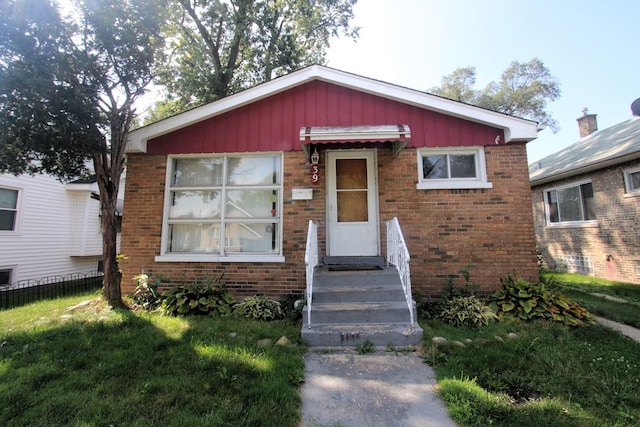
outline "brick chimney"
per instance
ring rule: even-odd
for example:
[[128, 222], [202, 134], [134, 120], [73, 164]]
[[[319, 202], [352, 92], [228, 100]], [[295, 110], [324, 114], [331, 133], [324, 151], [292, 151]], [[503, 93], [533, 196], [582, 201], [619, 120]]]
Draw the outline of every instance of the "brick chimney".
[[595, 114], [588, 114], [588, 109], [584, 108], [582, 111], [583, 115], [579, 118], [577, 120], [579, 127], [580, 138], [583, 138], [589, 135], [598, 130], [596, 117], [598, 116]]

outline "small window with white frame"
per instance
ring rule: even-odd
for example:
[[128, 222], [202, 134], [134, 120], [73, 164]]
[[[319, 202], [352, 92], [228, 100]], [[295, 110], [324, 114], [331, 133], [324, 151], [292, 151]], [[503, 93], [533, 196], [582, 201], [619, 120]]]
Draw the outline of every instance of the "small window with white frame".
[[0, 287], [2, 286], [6, 286], [12, 283], [12, 279], [13, 271], [11, 268], [6, 268], [0, 267]]
[[493, 188], [492, 183], [487, 180], [485, 157], [483, 147], [465, 147], [463, 148], [423, 148], [418, 150], [418, 169], [419, 177], [417, 189], [458, 189]]
[[586, 181], [548, 189], [544, 191], [545, 208], [548, 225], [573, 225], [580, 226], [597, 224], [596, 219], [594, 195], [592, 182]]
[[0, 231], [15, 231], [17, 226], [18, 214], [19, 191], [16, 189], [0, 187]]
[[625, 187], [626, 193], [629, 194], [640, 195], [640, 167], [631, 169], [624, 171], [624, 175]]
[[232, 154], [199, 157], [189, 156], [176, 156], [170, 159], [169, 165], [166, 207], [163, 230], [163, 249], [159, 261], [183, 260], [240, 261], [271, 260], [278, 261], [282, 253], [282, 153]]

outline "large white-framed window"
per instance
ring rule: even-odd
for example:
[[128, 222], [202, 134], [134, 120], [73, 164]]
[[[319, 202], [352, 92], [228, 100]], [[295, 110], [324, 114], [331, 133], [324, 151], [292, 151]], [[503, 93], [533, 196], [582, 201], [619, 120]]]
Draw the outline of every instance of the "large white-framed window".
[[13, 231], [17, 231], [18, 221], [18, 211], [20, 191], [18, 189], [5, 187], [0, 187], [0, 232]]
[[591, 181], [583, 181], [545, 190], [544, 195], [547, 224], [551, 226], [597, 226], [593, 188]]
[[626, 170], [624, 172], [625, 189], [627, 194], [640, 195], [640, 167], [632, 169]]
[[423, 148], [418, 150], [418, 178], [417, 189], [459, 189], [492, 188], [493, 184], [487, 180], [486, 165], [484, 151], [484, 147], [463, 147], [459, 148]]
[[282, 226], [283, 164], [282, 153], [263, 153], [249, 154], [236, 154], [193, 156], [170, 156], [168, 166], [161, 256], [157, 257], [156, 261], [185, 261], [282, 262]]

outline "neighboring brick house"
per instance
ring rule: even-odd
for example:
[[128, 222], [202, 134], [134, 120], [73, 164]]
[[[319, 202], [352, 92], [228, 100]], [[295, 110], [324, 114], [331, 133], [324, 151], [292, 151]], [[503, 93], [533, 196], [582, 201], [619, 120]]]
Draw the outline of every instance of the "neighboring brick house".
[[530, 165], [530, 175], [536, 236], [538, 245], [549, 267], [605, 278], [640, 283], [640, 120], [637, 110], [632, 118], [603, 130], [597, 131], [596, 115], [585, 112], [578, 120], [581, 139], [572, 145], [537, 162]]
[[[129, 258], [122, 261], [124, 293], [133, 292], [133, 276], [141, 272], [162, 274], [176, 281], [223, 274], [229, 290], [238, 295], [261, 293], [273, 296], [302, 292], [305, 287], [305, 248], [309, 220], [318, 223], [320, 255], [370, 256], [386, 253], [385, 221], [397, 216], [410, 250], [412, 285], [426, 296], [439, 296], [449, 274], [456, 274], [464, 265], [474, 265], [470, 278], [486, 292], [499, 286], [499, 278], [513, 273], [530, 280], [538, 280], [525, 143], [537, 137], [536, 123], [321, 66], [311, 66], [204, 106], [133, 131], [129, 139], [122, 251]], [[318, 175], [312, 178], [311, 156], [319, 153]]]

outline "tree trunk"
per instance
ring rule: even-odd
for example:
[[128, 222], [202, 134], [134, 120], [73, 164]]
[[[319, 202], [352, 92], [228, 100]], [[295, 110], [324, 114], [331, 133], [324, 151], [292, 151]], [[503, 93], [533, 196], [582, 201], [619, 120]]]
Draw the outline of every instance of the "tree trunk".
[[[120, 272], [117, 260], [117, 250], [116, 246], [117, 228], [116, 219], [115, 200], [113, 201], [114, 209], [102, 210], [102, 222], [103, 228], [102, 232], [103, 244], [103, 266], [104, 270], [103, 287], [103, 294], [109, 305], [115, 308], [120, 308], [124, 307], [122, 300], [120, 283], [121, 284], [122, 273]], [[113, 199], [118, 199], [116, 194]]]

